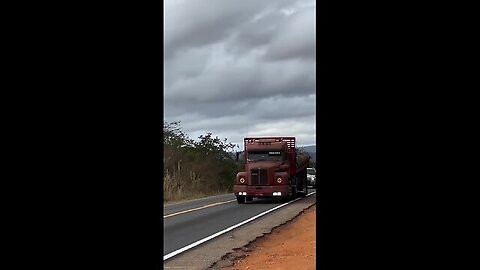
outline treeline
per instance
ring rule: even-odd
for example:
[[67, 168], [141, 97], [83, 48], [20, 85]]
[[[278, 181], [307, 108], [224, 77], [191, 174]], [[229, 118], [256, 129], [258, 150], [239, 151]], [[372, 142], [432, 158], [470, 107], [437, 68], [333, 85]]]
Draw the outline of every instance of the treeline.
[[233, 191], [233, 181], [241, 165], [235, 161], [234, 157], [230, 153], [234, 151], [236, 145], [228, 142], [226, 138], [222, 140], [218, 136], [213, 137], [211, 132], [200, 136], [198, 142], [190, 138], [181, 130], [180, 122], [165, 122], [163, 131], [164, 139], [164, 154], [163, 159], [164, 163], [163, 186], [164, 201], [172, 201], [186, 199], [190, 199]]

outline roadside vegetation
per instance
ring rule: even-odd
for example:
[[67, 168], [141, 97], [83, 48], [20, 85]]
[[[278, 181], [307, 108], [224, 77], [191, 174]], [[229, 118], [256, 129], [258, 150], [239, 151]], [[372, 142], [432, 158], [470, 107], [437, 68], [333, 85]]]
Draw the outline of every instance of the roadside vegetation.
[[163, 130], [164, 142], [164, 151], [163, 162], [164, 166], [163, 177], [163, 191], [165, 203], [185, 200], [199, 198], [208, 196], [233, 192], [233, 182], [236, 174], [241, 168], [241, 164], [235, 160], [234, 151], [237, 145], [228, 142], [227, 138], [221, 139], [211, 133], [207, 133], [198, 137], [198, 140], [194, 140], [188, 137], [181, 129], [180, 122], [165, 122]]

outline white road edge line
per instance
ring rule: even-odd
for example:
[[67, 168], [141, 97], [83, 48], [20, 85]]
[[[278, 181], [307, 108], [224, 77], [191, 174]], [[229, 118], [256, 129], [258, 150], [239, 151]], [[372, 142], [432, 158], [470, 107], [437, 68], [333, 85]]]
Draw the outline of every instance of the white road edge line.
[[[259, 214], [242, 222], [232, 226], [228, 228], [209, 236], [191, 244], [165, 255], [163, 259], [164, 261], [170, 258], [186, 251], [192, 248], [212, 239], [216, 237], [232, 230], [247, 223], [275, 210], [301, 199], [302, 198], [298, 198], [294, 200], [280, 205]], [[309, 196], [316, 193], [316, 191], [313, 191], [305, 196]]]

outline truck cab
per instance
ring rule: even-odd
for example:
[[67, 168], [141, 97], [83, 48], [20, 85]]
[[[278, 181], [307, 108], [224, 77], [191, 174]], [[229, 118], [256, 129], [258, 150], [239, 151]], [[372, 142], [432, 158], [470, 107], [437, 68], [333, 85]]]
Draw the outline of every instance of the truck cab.
[[244, 171], [238, 173], [234, 185], [234, 192], [237, 199], [238, 203], [244, 203], [245, 201], [251, 201], [255, 198], [270, 197], [277, 197], [283, 201], [287, 200], [297, 193], [295, 187], [299, 186], [306, 189], [306, 178], [303, 186], [297, 179], [297, 163], [295, 147], [295, 139], [291, 137], [275, 137], [273, 138], [244, 138], [245, 147], [244, 156], [245, 160], [244, 167]]

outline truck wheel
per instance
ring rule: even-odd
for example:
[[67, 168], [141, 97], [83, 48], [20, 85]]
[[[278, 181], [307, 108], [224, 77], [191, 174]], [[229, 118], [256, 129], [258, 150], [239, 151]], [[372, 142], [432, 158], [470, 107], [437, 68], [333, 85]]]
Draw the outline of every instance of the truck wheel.
[[298, 195], [297, 194], [296, 186], [294, 186], [291, 188], [291, 192], [290, 199], [292, 200], [296, 199]]
[[253, 201], [253, 197], [249, 196], [247, 196], [246, 199], [246, 201], [251, 202]]
[[308, 190], [306, 186], [305, 186], [304, 190], [297, 192], [297, 196], [299, 197], [303, 197], [306, 196], [307, 192], [308, 194]]
[[284, 203], [288, 202], [290, 197], [289, 196], [279, 197], [275, 197], [277, 196], [273, 197], [272, 197], [276, 204], [277, 203]]
[[307, 195], [308, 193], [308, 189], [307, 184], [308, 183], [304, 182], [305, 184], [303, 189], [300, 193], [299, 191], [300, 197], [303, 197]]
[[237, 196], [237, 201], [239, 204], [243, 204], [245, 201], [245, 197], [239, 196]]

